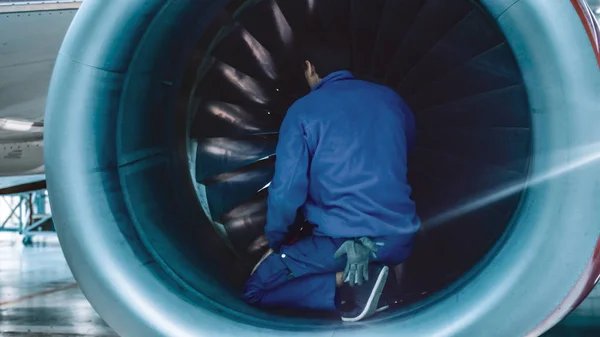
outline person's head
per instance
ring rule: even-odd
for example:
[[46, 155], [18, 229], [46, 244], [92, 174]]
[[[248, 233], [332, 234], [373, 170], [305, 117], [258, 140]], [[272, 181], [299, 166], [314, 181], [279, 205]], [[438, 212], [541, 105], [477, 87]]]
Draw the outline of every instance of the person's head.
[[304, 65], [304, 71], [306, 80], [309, 86], [313, 88], [324, 78], [330, 74], [342, 70], [350, 70], [350, 55], [349, 50], [343, 39], [331, 39], [316, 41], [306, 46]]

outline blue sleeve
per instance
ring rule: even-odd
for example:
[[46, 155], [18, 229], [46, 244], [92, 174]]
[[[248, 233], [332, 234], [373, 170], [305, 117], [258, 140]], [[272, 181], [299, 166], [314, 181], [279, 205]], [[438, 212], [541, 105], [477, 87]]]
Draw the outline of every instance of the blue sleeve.
[[304, 126], [293, 106], [286, 116], [281, 126], [276, 153], [275, 173], [269, 189], [267, 208], [267, 218], [265, 231], [270, 247], [277, 252], [283, 242], [289, 226], [294, 222], [298, 208], [304, 204], [307, 198], [308, 186], [309, 154]]
[[402, 98], [398, 96], [399, 100], [399, 103], [401, 111], [404, 116], [404, 132], [406, 136], [407, 140], [407, 153], [410, 154], [414, 149], [416, 141], [416, 131], [415, 118], [413, 113], [411, 109], [408, 105]]

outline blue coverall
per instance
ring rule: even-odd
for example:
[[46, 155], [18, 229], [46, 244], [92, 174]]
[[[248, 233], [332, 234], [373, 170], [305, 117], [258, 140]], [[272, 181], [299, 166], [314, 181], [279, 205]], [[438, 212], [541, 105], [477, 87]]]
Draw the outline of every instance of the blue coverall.
[[[415, 130], [414, 116], [406, 104], [397, 93], [386, 87], [356, 79], [349, 71], [338, 71], [327, 76], [306, 96], [299, 100], [290, 108], [283, 121], [277, 146], [275, 174], [269, 190], [266, 232], [270, 248], [277, 252], [265, 259], [246, 284], [242, 296], [248, 303], [266, 307], [283, 307], [335, 311], [335, 273], [344, 270], [345, 259], [334, 260], [334, 253], [346, 239], [366, 236], [385, 245], [378, 249], [377, 260], [390, 265], [399, 264], [407, 258], [412, 248], [414, 233], [421, 227], [414, 203], [410, 198], [411, 189], [407, 181], [407, 152], [414, 146]], [[313, 235], [290, 246], [282, 244], [288, 228], [294, 221], [300, 207], [307, 220], [316, 226]]]

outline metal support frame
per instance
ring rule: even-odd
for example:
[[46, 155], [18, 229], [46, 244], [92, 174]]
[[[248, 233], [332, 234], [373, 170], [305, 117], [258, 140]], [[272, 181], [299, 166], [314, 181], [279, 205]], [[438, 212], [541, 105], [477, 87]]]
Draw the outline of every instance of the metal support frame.
[[[52, 216], [49, 214], [46, 205], [47, 195], [44, 189], [39, 191], [34, 191], [23, 194], [10, 195], [0, 196], [0, 199], [9, 207], [10, 211], [8, 215], [5, 219], [0, 219], [0, 232], [17, 232], [23, 236], [23, 243], [26, 245], [31, 244], [33, 236], [51, 234], [55, 233], [53, 225], [49, 230], [43, 230], [42, 226], [51, 220]], [[16, 202], [14, 198], [18, 198]]]
[[7, 227], [7, 225], [11, 219], [16, 216], [15, 215], [16, 211], [20, 208], [21, 202], [14, 206], [10, 205], [10, 204], [5, 197], [2, 197], [2, 199], [11, 209], [10, 213], [2, 223], [0, 226], [0, 231], [13, 231], [11, 227]]

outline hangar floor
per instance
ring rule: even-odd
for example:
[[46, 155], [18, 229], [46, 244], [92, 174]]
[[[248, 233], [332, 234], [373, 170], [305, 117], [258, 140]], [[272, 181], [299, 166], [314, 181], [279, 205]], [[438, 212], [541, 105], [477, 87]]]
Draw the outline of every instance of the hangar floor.
[[[71, 274], [55, 237], [47, 237], [36, 239], [32, 247], [23, 247], [20, 238], [14, 234], [0, 233], [0, 337], [19, 337], [23, 336], [40, 337], [50, 336], [69, 337], [113, 337], [117, 336], [98, 315], [83, 296]], [[582, 305], [559, 325], [549, 332], [543, 337], [577, 337], [600, 336], [600, 287], [597, 287]]]
[[77, 286], [63, 256], [57, 238], [41, 238], [30, 247], [23, 247], [18, 236], [0, 233], [0, 336], [36, 336], [63, 336], [67, 337], [86, 336], [102, 337], [117, 336], [104, 322], [89, 304]]

